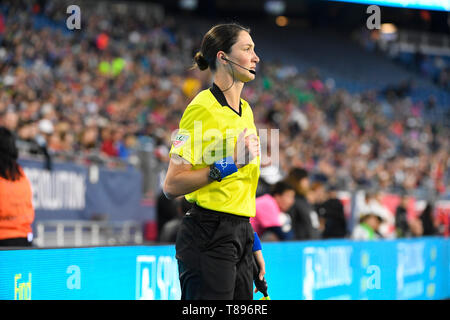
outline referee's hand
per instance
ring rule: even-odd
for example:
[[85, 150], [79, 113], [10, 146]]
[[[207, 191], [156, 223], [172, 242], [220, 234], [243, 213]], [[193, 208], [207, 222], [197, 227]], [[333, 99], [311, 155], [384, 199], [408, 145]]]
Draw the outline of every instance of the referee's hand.
[[254, 294], [255, 292], [256, 294], [259, 290], [264, 296], [268, 296], [267, 292], [268, 288], [268, 287], [267, 283], [264, 277], [265, 273], [265, 263], [262, 255], [262, 251], [258, 249], [258, 251], [253, 252], [253, 278], [255, 286]]
[[256, 157], [260, 156], [260, 151], [259, 140], [256, 134], [251, 134], [246, 137], [247, 127], [239, 135], [235, 146], [234, 155], [234, 161], [239, 169], [240, 168], [251, 162]]

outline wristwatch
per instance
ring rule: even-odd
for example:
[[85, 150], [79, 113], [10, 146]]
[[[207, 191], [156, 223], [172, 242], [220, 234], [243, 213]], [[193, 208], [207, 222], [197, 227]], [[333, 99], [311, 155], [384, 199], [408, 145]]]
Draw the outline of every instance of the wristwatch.
[[213, 180], [220, 182], [222, 180], [221, 173], [219, 169], [213, 165], [210, 166], [209, 178], [211, 178]]

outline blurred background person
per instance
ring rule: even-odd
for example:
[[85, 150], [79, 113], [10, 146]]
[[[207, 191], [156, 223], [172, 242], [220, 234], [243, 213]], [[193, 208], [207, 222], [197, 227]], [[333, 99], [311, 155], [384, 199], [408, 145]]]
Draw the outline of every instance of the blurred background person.
[[357, 240], [371, 240], [382, 239], [383, 237], [379, 230], [382, 223], [383, 223], [384, 219], [383, 213], [375, 206], [369, 206], [364, 209], [367, 211], [362, 212], [360, 216], [360, 220], [358, 225], [353, 229], [352, 235], [352, 239]]
[[11, 111], [6, 111], [0, 118], [2, 121], [0, 119], [0, 125], [8, 129], [14, 134], [14, 133], [17, 129], [18, 124], [19, 120], [19, 116], [15, 112]]
[[419, 217], [415, 217], [408, 220], [409, 232], [407, 235], [407, 237], [419, 237], [423, 235], [423, 226], [422, 222]]
[[[158, 232], [157, 239], [161, 239], [160, 238], [163, 228], [165, 224], [179, 216], [179, 198], [173, 199], [168, 199], [161, 190], [158, 196], [156, 204], [157, 231]], [[187, 213], [185, 211], [183, 214]]]
[[411, 235], [411, 233], [407, 218], [407, 205], [408, 199], [406, 195], [402, 195], [401, 198], [400, 202], [396, 209], [395, 213], [395, 217], [396, 237], [398, 238], [407, 237]]
[[52, 159], [50, 147], [50, 141], [51, 137], [54, 132], [54, 127], [51, 121], [47, 119], [41, 119], [38, 124], [38, 133], [35, 137], [35, 141], [38, 147], [38, 152], [44, 155], [45, 159], [45, 167], [48, 171], [52, 169]]
[[318, 221], [317, 215], [313, 209], [312, 205], [308, 201], [306, 197], [310, 189], [310, 183], [307, 171], [303, 168], [294, 167], [290, 170], [286, 178], [287, 183], [293, 187], [295, 191], [295, 201], [293, 206], [288, 212], [291, 218], [293, 231], [295, 240], [307, 240], [320, 238], [319, 237], [318, 223], [313, 225], [313, 221]]
[[175, 203], [177, 210], [177, 214], [171, 219], [164, 223], [158, 236], [160, 242], [165, 243], [175, 243], [178, 230], [181, 223], [183, 217], [188, 210], [192, 207], [192, 203], [187, 201], [183, 195], [175, 199]]
[[323, 204], [319, 207], [318, 212], [320, 218], [322, 232], [321, 236], [323, 239], [336, 238], [345, 238], [347, 234], [347, 223], [342, 202], [338, 199], [337, 194], [337, 188], [333, 185], [329, 185], [327, 191], [327, 198]]
[[313, 210], [311, 214], [311, 221], [313, 226], [318, 232], [318, 237], [320, 238], [323, 231], [323, 227], [320, 220], [319, 211], [326, 199], [326, 190], [325, 186], [326, 180], [320, 177], [316, 176], [312, 178], [313, 182], [311, 184], [309, 191], [306, 196], [307, 200], [311, 205]]
[[365, 214], [369, 211], [376, 211], [378, 215], [382, 217], [382, 221], [381, 225], [377, 231], [382, 235], [383, 238], [395, 238], [395, 219], [394, 215], [383, 203], [383, 195], [380, 191], [373, 188], [369, 189], [359, 193], [356, 197], [355, 203], [355, 215], [356, 219], [360, 219], [364, 213]]
[[400, 202], [396, 209], [395, 214], [395, 233], [397, 238], [405, 238], [418, 237], [423, 235], [423, 223], [419, 217], [408, 217], [408, 213], [407, 209], [408, 205], [408, 199], [407, 195], [403, 194], [401, 198]]
[[30, 183], [23, 170], [17, 162], [18, 156], [18, 151], [15, 144], [15, 138], [11, 131], [3, 127], [0, 127], [0, 246], [7, 246], [28, 247], [32, 245], [32, 224], [34, 220], [34, 210], [32, 202], [32, 192]]
[[422, 235], [425, 236], [433, 236], [438, 234], [438, 230], [436, 225], [436, 221], [434, 215], [434, 209], [433, 204], [429, 201], [428, 201], [425, 208], [422, 212], [420, 216], [420, 220], [422, 224], [423, 231]]
[[291, 240], [293, 236], [290, 217], [287, 213], [295, 202], [295, 191], [292, 186], [283, 181], [280, 181], [273, 185], [270, 193], [256, 198], [256, 212], [255, 217], [251, 218], [250, 221], [255, 231], [261, 239], [263, 241], [274, 241]]

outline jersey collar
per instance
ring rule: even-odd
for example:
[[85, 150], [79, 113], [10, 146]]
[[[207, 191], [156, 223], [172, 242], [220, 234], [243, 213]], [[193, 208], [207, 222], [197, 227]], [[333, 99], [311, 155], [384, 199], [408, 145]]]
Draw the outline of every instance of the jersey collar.
[[219, 103], [224, 107], [228, 107], [229, 108], [235, 113], [240, 116], [242, 115], [242, 102], [240, 99], [239, 104], [239, 112], [238, 112], [231, 107], [230, 106], [227, 101], [223, 93], [219, 87], [214, 83], [213, 82], [213, 86], [210, 89], [211, 92]]

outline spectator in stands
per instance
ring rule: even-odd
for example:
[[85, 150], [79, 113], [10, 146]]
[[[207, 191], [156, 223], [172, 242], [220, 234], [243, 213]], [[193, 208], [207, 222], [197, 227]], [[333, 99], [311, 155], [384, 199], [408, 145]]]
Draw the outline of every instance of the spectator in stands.
[[18, 151], [15, 144], [15, 138], [11, 131], [3, 127], [0, 127], [0, 246], [15, 246], [19, 247], [32, 246], [32, 224], [34, 220], [34, 210], [32, 202], [32, 194], [31, 185], [22, 168], [17, 162], [18, 156]]
[[38, 124], [38, 130], [39, 128], [38, 134], [34, 137], [39, 150], [39, 153], [43, 154], [45, 158], [45, 166], [47, 170], [52, 170], [52, 157], [50, 153], [49, 143], [50, 143], [51, 136], [54, 132], [54, 127], [51, 121], [47, 119], [41, 119]]
[[358, 219], [362, 217], [363, 214], [367, 214], [368, 211], [376, 211], [377, 214], [382, 217], [382, 222], [380, 226], [377, 230], [384, 238], [395, 238], [395, 219], [393, 215], [387, 207], [383, 204], [382, 197], [382, 193], [377, 189], [370, 189], [356, 196], [355, 207], [355, 215]]
[[101, 147], [101, 151], [107, 155], [108, 156], [114, 157], [118, 157], [119, 155], [119, 149], [118, 151], [117, 146], [115, 143], [115, 137], [119, 138], [118, 134], [110, 127], [105, 127], [101, 132], [102, 143]]
[[364, 211], [360, 216], [360, 220], [358, 225], [354, 229], [352, 233], [352, 239], [357, 240], [374, 240], [383, 238], [382, 234], [378, 231], [384, 219], [382, 214], [377, 207], [373, 206], [367, 206]]
[[293, 236], [291, 228], [290, 217], [287, 213], [294, 203], [295, 197], [295, 191], [292, 186], [283, 181], [278, 181], [272, 188], [271, 192], [256, 198], [256, 212], [255, 217], [249, 219], [255, 231], [262, 241], [272, 241], [291, 240]]
[[306, 197], [310, 187], [308, 172], [303, 168], [296, 168], [291, 169], [287, 175], [286, 180], [296, 192], [294, 205], [292, 207], [288, 212], [291, 218], [294, 235], [294, 239], [299, 240], [304, 240], [317, 239], [319, 235], [318, 225], [315, 229], [313, 223], [313, 218], [318, 220], [317, 215], [314, 217], [314, 211], [311, 205], [308, 201]]
[[175, 243], [178, 230], [183, 217], [188, 210], [192, 207], [192, 204], [186, 200], [184, 196], [181, 196], [176, 199], [176, 201], [178, 212], [177, 216], [170, 220], [166, 222], [163, 226], [159, 236], [159, 241], [166, 243]]
[[175, 218], [179, 216], [179, 208], [178, 199], [168, 199], [161, 190], [157, 199], [156, 206], [156, 217], [157, 221], [158, 239], [159, 239], [165, 224]]
[[406, 235], [409, 237], [419, 237], [423, 235], [423, 226], [421, 221], [420, 218], [415, 217], [408, 220], [408, 224], [410, 232], [410, 233]]
[[118, 153], [120, 158], [125, 161], [129, 159], [136, 144], [136, 140], [135, 136], [129, 133], [126, 133], [123, 139], [123, 140], [118, 142]]
[[395, 229], [397, 238], [404, 238], [417, 237], [422, 236], [423, 232], [423, 227], [422, 223], [420, 219], [416, 217], [408, 217], [407, 208], [408, 202], [408, 198], [406, 195], [402, 195], [401, 200], [395, 211]]
[[15, 112], [11, 111], [6, 111], [4, 115], [3, 116], [3, 123], [0, 123], [0, 125], [1, 125], [8, 129], [12, 132], [14, 133], [17, 128], [19, 120], [19, 116]]
[[347, 223], [344, 212], [344, 208], [342, 202], [338, 199], [337, 194], [337, 188], [333, 185], [328, 186], [327, 199], [320, 207], [318, 211], [322, 226], [323, 230], [321, 235], [323, 239], [334, 238], [345, 238], [347, 234]]
[[311, 221], [313, 226], [318, 232], [318, 237], [323, 231], [323, 227], [320, 220], [319, 211], [323, 204], [326, 199], [326, 186], [325, 188], [326, 179], [321, 178], [322, 174], [321, 174], [311, 177], [312, 182], [309, 190], [306, 196], [307, 201], [311, 204], [312, 210], [311, 217]]
[[309, 192], [307, 194], [307, 198], [308, 202], [312, 205], [314, 210], [318, 213], [318, 210], [326, 199], [326, 186], [324, 182], [316, 181], [315, 181], [311, 183], [311, 187]]
[[421, 212], [420, 219], [422, 223], [423, 231], [423, 236], [430, 236], [437, 235], [437, 230], [436, 223], [434, 215], [434, 208], [431, 202], [429, 200], [426, 205], [425, 209]]
[[260, 177], [258, 182], [258, 186], [256, 192], [256, 196], [258, 197], [265, 194], [270, 193], [271, 189], [275, 183], [281, 181], [283, 177], [282, 176], [279, 168], [272, 164], [268, 164], [270, 165], [261, 165], [260, 173]]
[[410, 235], [410, 229], [407, 218], [407, 203], [408, 199], [406, 195], [403, 195], [401, 198], [400, 203], [397, 207], [395, 213], [395, 217], [396, 237], [398, 238], [409, 237]]

